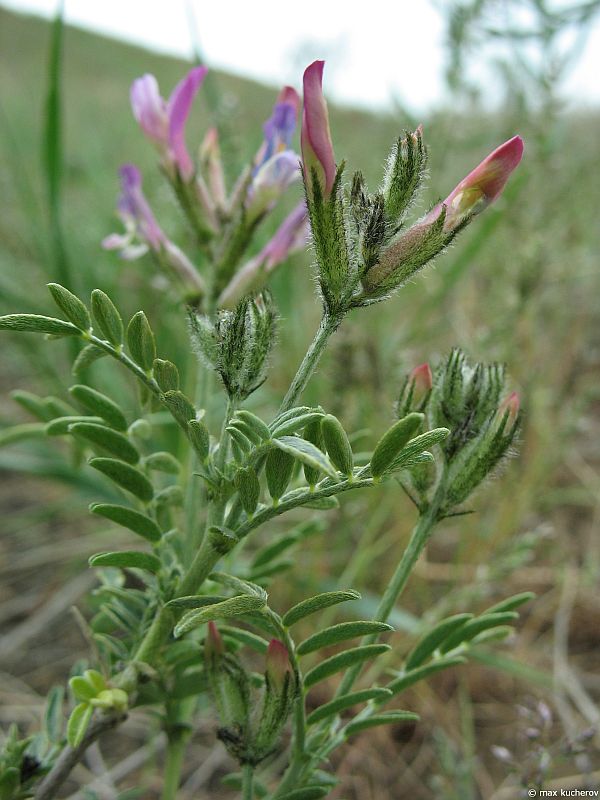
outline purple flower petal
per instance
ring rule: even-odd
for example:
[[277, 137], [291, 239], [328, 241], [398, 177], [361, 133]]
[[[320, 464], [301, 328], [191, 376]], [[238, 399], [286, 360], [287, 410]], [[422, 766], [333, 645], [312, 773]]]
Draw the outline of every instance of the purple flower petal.
[[336, 171], [327, 107], [322, 90], [322, 78], [325, 61], [315, 61], [305, 70], [303, 82], [304, 88], [304, 103], [301, 136], [301, 144], [304, 168], [307, 182], [310, 187], [312, 178], [311, 170], [316, 168], [325, 196], [329, 195], [334, 183]]
[[168, 141], [168, 120], [166, 103], [160, 95], [157, 81], [153, 75], [147, 74], [133, 82], [130, 92], [131, 104], [134, 116], [145, 134], [157, 144], [166, 146]]
[[168, 140], [171, 155], [183, 180], [188, 181], [194, 176], [194, 165], [185, 145], [185, 126], [191, 107], [194, 98], [207, 73], [207, 67], [200, 66], [192, 69], [183, 80], [179, 82], [173, 91], [167, 104], [167, 110], [169, 123]]

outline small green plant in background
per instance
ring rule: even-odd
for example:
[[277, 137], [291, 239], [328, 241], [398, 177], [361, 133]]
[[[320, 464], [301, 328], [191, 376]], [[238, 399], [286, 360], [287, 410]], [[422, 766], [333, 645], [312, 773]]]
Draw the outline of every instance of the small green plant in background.
[[[202, 367], [195, 397], [182, 391], [179, 366], [164, 356], [168, 345], [140, 310], [125, 325], [117, 298], [95, 288], [88, 303], [57, 282], [48, 286], [62, 317], [22, 313], [0, 317], [0, 329], [69, 339], [78, 345], [70, 403], [21, 392], [15, 397], [37, 420], [13, 431], [14, 440], [45, 436], [65, 440], [74, 457], [107, 479], [107, 496], [89, 510], [145, 540], [139, 548], [98, 553], [89, 559], [99, 576], [100, 609], [89, 622], [90, 660], [71, 677], [68, 721], [63, 719], [63, 691], [50, 694], [44, 732], [24, 741], [13, 728], [1, 754], [0, 800], [53, 798], [90, 745], [138, 709], [153, 709], [168, 741], [162, 798], [176, 798], [186, 750], [205, 693], [218, 717], [217, 736], [240, 768], [225, 780], [247, 799], [308, 800], [327, 796], [337, 783], [329, 768], [331, 754], [355, 734], [376, 725], [417, 721], [412, 711], [385, 708], [407, 688], [437, 672], [466, 662], [471, 646], [506, 637], [529, 593], [520, 593], [476, 614], [468, 610], [440, 620], [423, 633], [402, 664], [377, 685], [357, 686], [364, 666], [392, 650], [382, 639], [391, 629], [388, 621], [429, 538], [444, 519], [469, 512], [468, 498], [510, 452], [521, 423], [518, 395], [509, 392], [503, 365], [473, 363], [457, 348], [433, 368], [424, 363], [410, 372], [400, 390], [395, 421], [368, 453], [356, 453], [343, 424], [322, 405], [301, 405], [302, 394], [331, 338], [349, 312], [385, 301], [451, 244], [454, 238], [499, 195], [522, 157], [523, 143], [517, 135], [499, 147], [412, 226], [407, 219], [426, 172], [427, 152], [421, 127], [400, 137], [391, 151], [381, 188], [372, 194], [359, 172], [346, 185], [343, 165], [335, 162], [322, 86], [323, 62], [316, 61], [304, 73], [300, 160], [291, 147], [301, 100], [290, 86], [279, 95], [255, 158], [228, 187], [215, 130], [206, 135], [196, 164], [188, 152], [184, 130], [194, 97], [205, 79], [206, 68], [194, 67], [165, 101], [150, 74], [134, 82], [131, 96], [134, 115], [159, 154], [161, 168], [201, 253], [200, 268], [165, 234], [142, 191], [142, 174], [132, 163], [122, 167], [118, 210], [125, 232], [108, 235], [103, 244], [130, 260], [148, 252], [182, 299], [181, 323], [189, 328], [190, 344]], [[290, 530], [256, 548], [253, 533], [298, 507], [326, 511], [339, 505], [345, 494], [395, 479], [416, 505], [419, 520], [372, 618], [319, 625], [319, 612], [361, 598], [354, 587], [340, 586], [281, 608], [267, 590], [292, 547], [308, 544], [309, 528]], [[280, 320], [267, 284], [274, 271], [310, 234], [323, 319], [277, 410], [265, 419], [248, 409], [246, 401], [268, 378], [269, 359]], [[137, 390], [136, 415], [94, 387], [94, 362], [109, 358], [132, 378]], [[291, 186], [302, 178], [306, 193], [265, 246], [255, 248], [256, 234]], [[307, 713], [307, 692], [335, 674], [341, 676], [335, 695]], [[168, 417], [179, 430], [186, 448], [160, 449], [156, 428]], [[303, 619], [313, 626], [307, 639], [295, 632]], [[259, 674], [250, 671], [252, 649], [262, 666]]]

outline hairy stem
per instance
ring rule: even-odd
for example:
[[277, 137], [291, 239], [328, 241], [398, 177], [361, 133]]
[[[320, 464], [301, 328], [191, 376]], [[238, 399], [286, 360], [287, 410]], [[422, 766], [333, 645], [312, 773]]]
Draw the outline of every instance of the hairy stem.
[[250, 764], [246, 764], [243, 766], [242, 779], [242, 800], [253, 800], [254, 796], [253, 786], [254, 780], [254, 767]]
[[294, 406], [302, 393], [314, 371], [327, 345], [329, 339], [339, 326], [343, 318], [343, 314], [325, 312], [314, 338], [301, 363], [281, 405], [278, 413], [288, 410]]

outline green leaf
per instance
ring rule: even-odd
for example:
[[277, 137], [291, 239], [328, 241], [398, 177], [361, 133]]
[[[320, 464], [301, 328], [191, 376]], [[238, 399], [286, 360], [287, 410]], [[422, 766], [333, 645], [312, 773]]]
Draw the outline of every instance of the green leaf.
[[260, 440], [267, 441], [271, 440], [271, 433], [269, 428], [264, 421], [249, 411], [245, 410], [241, 410], [236, 413], [235, 417], [239, 419], [252, 430]]
[[347, 435], [339, 420], [331, 414], [328, 414], [321, 419], [321, 429], [323, 438], [327, 452], [332, 462], [341, 473], [347, 476], [351, 476], [353, 471], [354, 463], [352, 449]]
[[324, 412], [320, 410], [310, 409], [307, 412], [294, 416], [275, 426], [272, 433], [273, 438], [304, 431], [314, 422], [319, 423], [324, 416]]
[[146, 503], [151, 501], [154, 495], [154, 491], [152, 485], [145, 475], [135, 468], [125, 462], [114, 459], [106, 458], [94, 458], [89, 461], [89, 465], [101, 472], [119, 486], [131, 493], [139, 499]]
[[[308, 423], [304, 430], [304, 438], [311, 443], [321, 451], [323, 451], [325, 446], [323, 439], [323, 435], [321, 427], [321, 416], [318, 416]], [[304, 463], [303, 468], [305, 479], [309, 486], [314, 487], [320, 478], [320, 471]]]
[[260, 494], [260, 483], [256, 471], [252, 466], [245, 468], [240, 468], [236, 473], [234, 477], [234, 485], [238, 491], [240, 500], [242, 507], [248, 516], [252, 516], [256, 509]]
[[96, 390], [86, 385], [75, 385], [69, 388], [69, 392], [76, 401], [83, 407], [89, 411], [105, 420], [110, 426], [120, 431], [127, 431], [127, 421], [123, 413], [117, 404], [110, 398]]
[[332, 787], [325, 787], [316, 785], [312, 786], [308, 786], [297, 789], [285, 794], [280, 800], [320, 800], [320, 798], [324, 798], [330, 791]]
[[342, 711], [361, 703], [373, 700], [385, 700], [392, 697], [392, 693], [389, 689], [376, 687], [368, 689], [360, 690], [347, 694], [341, 696], [319, 707], [306, 718], [309, 725], [315, 724], [331, 716], [336, 715]]
[[201, 461], [205, 462], [208, 457], [210, 440], [208, 430], [205, 425], [201, 420], [191, 419], [187, 424], [190, 441], [193, 447]]
[[93, 714], [93, 707], [87, 703], [81, 703], [73, 709], [67, 724], [67, 741], [72, 748], [77, 748], [82, 742]]
[[463, 613], [452, 616], [441, 621], [436, 625], [418, 642], [407, 658], [404, 668], [407, 672], [421, 665], [437, 648], [444, 640], [458, 629], [463, 627], [469, 620], [473, 619], [473, 614], [467, 613]]
[[392, 649], [389, 645], [381, 644], [373, 644], [371, 645], [365, 645], [343, 651], [322, 661], [306, 673], [304, 679], [304, 684], [306, 688], [310, 688], [317, 683], [336, 673], [355, 665], [374, 658]]
[[100, 417], [90, 416], [64, 416], [62, 417], [58, 417], [45, 425], [45, 433], [49, 436], [54, 436], [65, 435], [69, 432], [69, 428], [74, 424], [79, 423], [93, 423], [98, 424], [104, 422]]
[[230, 598], [223, 596], [192, 595], [188, 596], [184, 596], [172, 599], [165, 604], [165, 607], [187, 609], [192, 609], [203, 608], [210, 605], [214, 605]]
[[247, 595], [261, 598], [266, 605], [268, 595], [264, 588], [256, 584], [222, 572], [214, 572], [209, 575], [209, 579], [235, 591], [239, 594]]
[[100, 329], [107, 341], [116, 347], [120, 346], [123, 341], [124, 329], [121, 317], [117, 309], [110, 298], [104, 292], [99, 289], [94, 289], [91, 295], [91, 309], [94, 320]]
[[371, 459], [371, 473], [374, 478], [379, 478], [387, 471], [401, 451], [417, 431], [423, 422], [424, 414], [412, 412], [394, 424], [381, 438], [376, 446]]
[[73, 376], [77, 377], [89, 367], [98, 360], [108, 355], [108, 353], [100, 348], [93, 344], [88, 344], [81, 349], [74, 362], [72, 368], [72, 372]]
[[29, 392], [21, 390], [13, 390], [11, 394], [12, 399], [33, 416], [39, 420], [46, 422], [51, 420], [54, 415], [48, 407], [47, 403], [41, 397]]
[[386, 623], [371, 621], [352, 621], [338, 624], [327, 628], [311, 636], [305, 640], [298, 646], [296, 651], [298, 655], [305, 655], [319, 649], [353, 638], [360, 636], [379, 633], [393, 630], [392, 626]]
[[294, 463], [294, 459], [292, 455], [282, 449], [272, 448], [268, 453], [265, 465], [265, 474], [268, 490], [276, 504], [285, 491], [293, 474]]
[[69, 320], [79, 329], [86, 332], [90, 330], [91, 326], [91, 321], [89, 313], [84, 303], [75, 295], [64, 287], [57, 283], [49, 283], [47, 286], [56, 304]]
[[153, 363], [153, 371], [154, 377], [158, 385], [162, 392], [175, 391], [179, 390], [179, 373], [175, 364], [167, 360], [156, 358]]
[[7, 446], [14, 443], [30, 439], [41, 438], [46, 435], [46, 425], [40, 421], [36, 423], [26, 423], [5, 428], [0, 431], [0, 447]]
[[44, 731], [49, 741], [54, 744], [58, 744], [61, 740], [63, 735], [63, 712], [64, 690], [62, 686], [55, 686], [48, 692], [44, 717]]
[[161, 395], [161, 399], [168, 408], [177, 421], [188, 431], [191, 426], [191, 421], [195, 421], [196, 412], [194, 407], [190, 400], [179, 390], [170, 390]]
[[278, 415], [269, 426], [271, 434], [282, 424], [288, 421], [288, 420], [296, 418], [308, 412], [319, 411], [317, 409], [306, 406], [301, 406], [290, 409]]
[[12, 315], [0, 316], [0, 330], [5, 330], [23, 332], [32, 332], [43, 333], [57, 336], [74, 335], [80, 335], [80, 330], [74, 325], [68, 322], [58, 319], [36, 314], [10, 314]]
[[152, 470], [159, 471], [169, 474], [177, 475], [181, 470], [181, 465], [177, 459], [170, 453], [165, 451], [159, 451], [151, 454], [144, 459], [145, 466]]
[[457, 666], [466, 663], [467, 659], [461, 655], [454, 657], [449, 657], [439, 658], [431, 662], [424, 666], [419, 667], [406, 673], [402, 673], [386, 687], [395, 695], [399, 694], [410, 686], [424, 679], [437, 672], [453, 666]]
[[156, 357], [156, 349], [154, 335], [147, 319], [143, 311], [138, 311], [131, 319], [127, 328], [127, 341], [130, 354], [133, 359], [145, 372], [149, 373], [152, 369], [153, 363]]
[[[446, 439], [450, 432], [448, 428], [437, 428], [426, 432], [410, 440], [402, 450], [389, 468], [388, 472], [393, 472], [412, 462], [420, 456], [426, 450], [440, 443]], [[431, 456], [428, 460], [434, 460]]]
[[137, 450], [127, 437], [121, 433], [113, 429], [106, 426], [87, 422], [78, 422], [69, 426], [69, 432], [77, 437], [82, 439], [120, 459], [130, 464], [136, 464], [139, 460], [139, 454]]
[[178, 637], [191, 630], [209, 621], [226, 618], [237, 617], [264, 608], [265, 604], [261, 598], [247, 595], [234, 597], [199, 610], [190, 611], [184, 615], [174, 629], [174, 636]]
[[343, 590], [322, 593], [302, 601], [291, 608], [283, 617], [282, 622], [286, 627], [290, 627], [305, 617], [318, 611], [339, 603], [351, 600], [361, 599], [361, 595], [357, 592], [353, 590]]
[[349, 723], [344, 730], [344, 736], [347, 738], [364, 730], [374, 727], [387, 724], [393, 724], [409, 722], [416, 722], [420, 719], [419, 715], [412, 712], [404, 711], [394, 711], [384, 714], [371, 716], [359, 721]]
[[283, 437], [272, 440], [273, 445], [279, 449], [297, 459], [306, 465], [315, 469], [319, 470], [335, 480], [339, 480], [338, 473], [328, 457], [323, 453], [314, 445], [306, 440], [295, 436], [283, 436]]
[[326, 497], [308, 498], [306, 502], [302, 503], [302, 506], [306, 508], [310, 508], [322, 510], [333, 510], [339, 508], [340, 506], [339, 500], [334, 496]]
[[269, 643], [263, 638], [249, 631], [243, 629], [225, 625], [219, 625], [219, 633], [225, 638], [229, 637], [242, 644], [248, 646], [257, 652], [264, 655], [267, 651]]
[[490, 628], [503, 625], [512, 622], [518, 618], [518, 614], [514, 612], [499, 612], [501, 613], [486, 614], [468, 622], [462, 627], [445, 639], [441, 644], [439, 649], [441, 653], [446, 653], [461, 645], [469, 641], [482, 632]]
[[160, 529], [155, 521], [149, 517], [135, 510], [119, 505], [94, 503], [90, 507], [90, 511], [93, 513], [108, 519], [132, 531], [147, 540], [154, 543], [159, 541], [162, 535]]
[[159, 558], [151, 554], [135, 551], [115, 551], [111, 552], [98, 553], [90, 557], [89, 564], [92, 567], [100, 567], [133, 568], [144, 570], [155, 574], [161, 569], [161, 562]]
[[74, 696], [79, 702], [86, 702], [97, 696], [98, 692], [92, 684], [82, 676], [77, 675], [69, 679], [69, 685]]
[[487, 609], [483, 613], [484, 615], [508, 611], [512, 611], [527, 602], [534, 599], [536, 595], [532, 592], [524, 592], [512, 596], [501, 601]]

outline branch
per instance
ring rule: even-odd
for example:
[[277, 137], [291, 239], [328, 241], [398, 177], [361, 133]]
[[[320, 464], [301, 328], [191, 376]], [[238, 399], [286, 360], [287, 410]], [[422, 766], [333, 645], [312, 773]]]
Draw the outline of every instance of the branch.
[[82, 759], [88, 747], [104, 733], [120, 724], [127, 718], [125, 714], [105, 714], [92, 721], [82, 741], [78, 747], [65, 746], [52, 768], [39, 785], [34, 796], [34, 800], [52, 800], [72, 770]]

